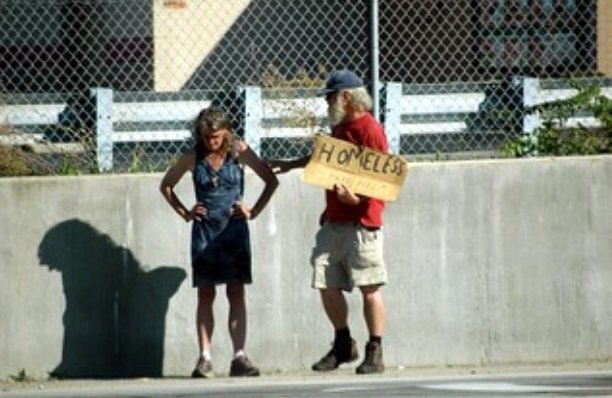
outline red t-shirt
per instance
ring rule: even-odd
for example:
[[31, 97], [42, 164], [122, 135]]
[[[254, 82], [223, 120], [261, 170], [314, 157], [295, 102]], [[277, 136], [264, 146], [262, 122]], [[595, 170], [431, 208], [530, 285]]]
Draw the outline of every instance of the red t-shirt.
[[[331, 190], [326, 190], [326, 208], [324, 214], [326, 221], [344, 223], [357, 222], [367, 227], [378, 227], [382, 226], [382, 214], [385, 204], [382, 200], [371, 198], [357, 205], [352, 205], [344, 204], [338, 200], [336, 193]], [[344, 140], [360, 146], [364, 146], [383, 153], [388, 153], [388, 142], [382, 126], [369, 112], [355, 120], [338, 124], [333, 128], [332, 135], [335, 138]]]

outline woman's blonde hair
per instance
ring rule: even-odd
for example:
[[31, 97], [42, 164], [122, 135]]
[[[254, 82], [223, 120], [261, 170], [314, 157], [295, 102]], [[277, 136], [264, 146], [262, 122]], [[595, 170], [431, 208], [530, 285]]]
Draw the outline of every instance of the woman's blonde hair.
[[207, 153], [207, 149], [202, 139], [202, 133], [211, 133], [223, 129], [227, 130], [228, 134], [225, 135], [222, 150], [224, 156], [231, 151], [233, 144], [234, 136], [233, 138], [232, 123], [228, 114], [220, 108], [216, 107], [211, 107], [201, 110], [195, 119], [192, 131], [192, 137], [195, 143], [196, 152]]

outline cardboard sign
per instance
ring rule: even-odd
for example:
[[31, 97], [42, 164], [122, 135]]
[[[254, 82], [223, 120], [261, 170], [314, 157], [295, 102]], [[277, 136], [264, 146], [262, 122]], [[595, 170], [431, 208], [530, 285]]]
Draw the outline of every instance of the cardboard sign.
[[388, 201], [394, 201], [398, 196], [408, 171], [408, 163], [398, 155], [385, 154], [368, 148], [357, 146], [345, 141], [326, 136], [316, 136], [313, 152], [303, 174], [303, 179], [307, 183], [330, 189], [337, 183], [343, 183], [354, 192], [366, 196]]

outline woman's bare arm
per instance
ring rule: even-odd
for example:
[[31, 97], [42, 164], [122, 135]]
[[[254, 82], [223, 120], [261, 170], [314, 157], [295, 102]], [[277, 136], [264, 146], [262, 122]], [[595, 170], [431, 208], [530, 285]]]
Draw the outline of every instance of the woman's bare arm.
[[270, 167], [251, 150], [246, 143], [240, 141], [236, 143], [236, 149], [239, 156], [238, 159], [244, 164], [251, 168], [264, 182], [265, 186], [254, 206], [250, 210], [250, 218], [252, 219], [256, 218], [268, 203], [279, 184], [278, 179]]
[[205, 210], [201, 204], [197, 204], [190, 210], [186, 207], [183, 204], [174, 192], [174, 188], [187, 171], [193, 171], [195, 164], [195, 154], [193, 151], [182, 156], [175, 165], [172, 166], [165, 174], [160, 184], [160, 190], [165, 199], [175, 211], [178, 214], [187, 222], [204, 215]]

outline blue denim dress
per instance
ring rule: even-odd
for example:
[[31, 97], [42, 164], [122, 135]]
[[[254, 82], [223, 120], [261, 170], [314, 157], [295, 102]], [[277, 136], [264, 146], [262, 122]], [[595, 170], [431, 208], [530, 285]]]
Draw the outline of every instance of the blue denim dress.
[[240, 283], [247, 284], [252, 282], [250, 238], [248, 225], [246, 219], [230, 218], [230, 209], [235, 202], [242, 200], [244, 181], [244, 173], [240, 164], [229, 153], [219, 170], [215, 171], [205, 159], [203, 153], [196, 153], [196, 164], [193, 176], [196, 198], [207, 210], [207, 214], [199, 221], [193, 220], [191, 249], [193, 286], [210, 285], [229, 283]]

